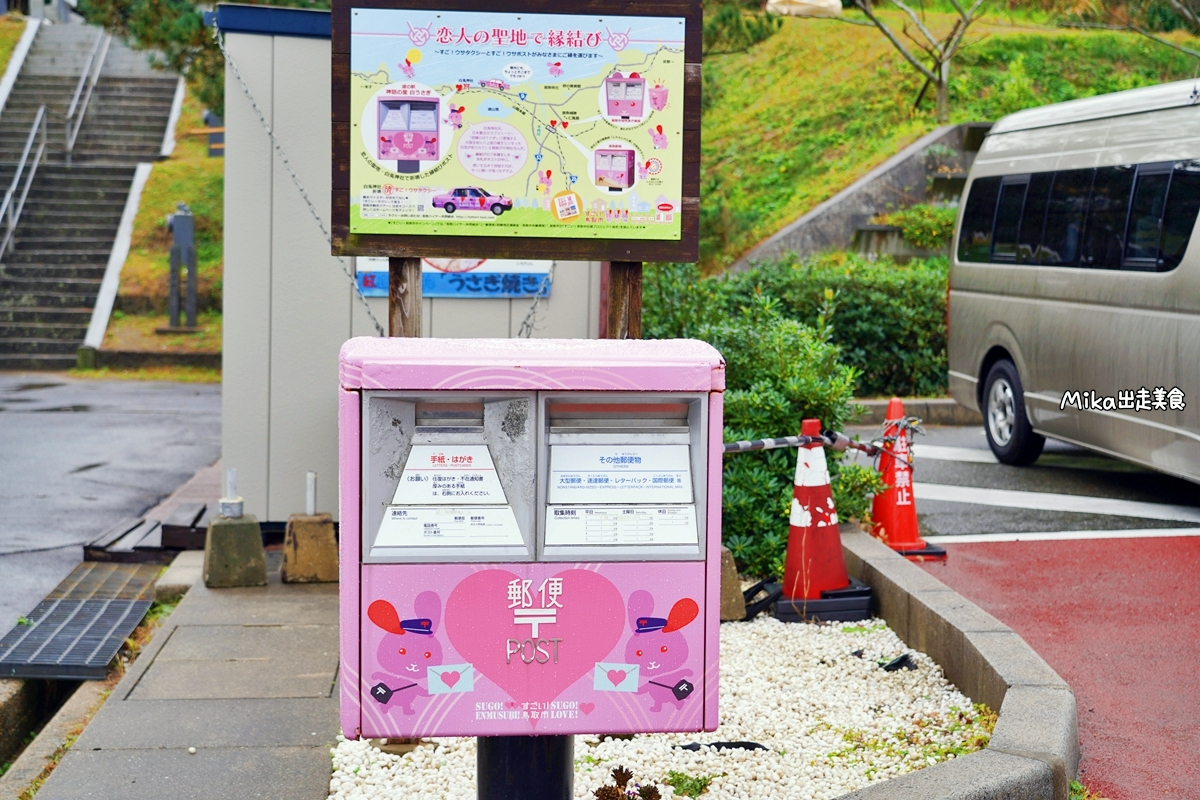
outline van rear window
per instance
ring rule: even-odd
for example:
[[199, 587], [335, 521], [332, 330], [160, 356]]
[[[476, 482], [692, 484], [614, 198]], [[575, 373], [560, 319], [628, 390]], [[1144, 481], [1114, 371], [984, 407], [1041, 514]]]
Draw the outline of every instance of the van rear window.
[[1186, 250], [1200, 210], [1200, 160], [1175, 163], [1171, 178], [1164, 217], [1158, 271], [1169, 271], [1178, 266]]
[[959, 261], [974, 262], [986, 262], [990, 260], [992, 246], [992, 232], [1001, 177], [982, 177], [973, 181], [965, 207], [958, 242], [957, 253]]

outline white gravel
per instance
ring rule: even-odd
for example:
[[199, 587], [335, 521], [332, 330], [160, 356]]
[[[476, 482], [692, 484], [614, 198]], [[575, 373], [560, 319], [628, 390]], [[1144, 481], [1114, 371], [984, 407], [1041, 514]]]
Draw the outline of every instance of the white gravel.
[[[609, 770], [619, 764], [633, 771], [635, 782], [655, 781], [665, 799], [676, 795], [662, 782], [672, 770], [691, 776], [714, 776], [705, 797], [774, 800], [823, 800], [984, 747], [989, 735], [984, 721], [969, 700], [944, 679], [940, 667], [924, 654], [907, 648], [881, 620], [825, 625], [785, 624], [767, 616], [748, 623], [726, 623], [721, 626], [720, 727], [713, 733], [649, 734], [626, 739], [577, 735], [575, 798], [592, 798], [595, 789], [609, 781]], [[471, 738], [431, 739], [403, 757], [385, 754], [365, 741], [347, 741], [340, 737], [333, 754], [330, 800], [475, 798], [475, 740]], [[754, 740], [769, 750], [680, 750], [674, 744]], [[906, 653], [919, 668], [884, 672], [878, 664]]]

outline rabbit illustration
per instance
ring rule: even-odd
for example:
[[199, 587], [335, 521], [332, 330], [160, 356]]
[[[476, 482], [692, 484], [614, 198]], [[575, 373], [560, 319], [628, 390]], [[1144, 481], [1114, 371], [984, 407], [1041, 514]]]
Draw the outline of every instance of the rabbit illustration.
[[637, 176], [639, 180], [644, 180], [649, 176], [650, 161], [646, 161], [645, 163], [637, 166]]
[[544, 175], [539, 173], [539, 184], [542, 190], [549, 194], [552, 188], [552, 181], [551, 179], [552, 171], [548, 169], [545, 171]]
[[407, 58], [402, 66], [400, 64], [400, 68], [403, 74], [410, 79], [414, 77], [415, 73], [413, 66]]
[[562, 76], [564, 72], [561, 66], [561, 62], [548, 62], [549, 74], [553, 77], [557, 77]]
[[406, 715], [417, 713], [414, 704], [418, 698], [428, 698], [428, 667], [441, 665], [443, 661], [443, 648], [436, 636], [440, 624], [442, 602], [437, 592], [427, 591], [418, 594], [414, 601], [415, 618], [402, 620], [393, 605], [385, 600], [375, 600], [368, 608], [368, 618], [386, 633], [378, 648], [376, 661], [381, 669], [372, 674], [372, 680], [381, 681], [388, 691], [373, 695], [390, 713], [398, 708]]
[[663, 150], [667, 149], [668, 145], [667, 137], [663, 132], [662, 125], [657, 125], [654, 130], [649, 131], [655, 149]]
[[449, 112], [447, 122], [460, 130], [463, 127], [462, 114], [465, 110], [465, 106], [460, 106], [456, 108], [451, 105]]
[[650, 712], [660, 711], [665, 703], [672, 703], [679, 709], [694, 687], [687, 679], [693, 674], [693, 670], [682, 668], [688, 657], [688, 648], [684, 635], [679, 631], [695, 619], [699, 611], [697, 603], [689, 598], [680, 599], [672, 607], [666, 619], [652, 617], [655, 601], [648, 591], [637, 590], [630, 595], [627, 606], [630, 627], [633, 632], [626, 646], [624, 662], [638, 665], [641, 683], [637, 693], [648, 695], [652, 703]]

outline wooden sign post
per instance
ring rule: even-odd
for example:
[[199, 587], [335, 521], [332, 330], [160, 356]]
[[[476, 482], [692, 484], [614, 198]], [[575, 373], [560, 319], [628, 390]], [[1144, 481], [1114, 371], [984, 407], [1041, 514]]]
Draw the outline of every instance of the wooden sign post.
[[[542, 0], [507, 0], [499, 11], [494, 0], [334, 0], [332, 14], [332, 250], [335, 255], [389, 257], [389, 334], [417, 338], [421, 331], [422, 258], [502, 258], [609, 262], [607, 334], [611, 338], [641, 338], [642, 261], [694, 262], [698, 259], [702, 0], [578, 0], [566, 6]], [[569, 800], [573, 792], [573, 740], [568, 736], [492, 736], [479, 738], [479, 800]]]
[[335, 0], [333, 6], [332, 240], [334, 254], [390, 258], [389, 331], [392, 335], [420, 336], [421, 258], [508, 258], [610, 262], [608, 336], [640, 338], [641, 261], [697, 261], [699, 236], [700, 120], [702, 12], [699, 0], [627, 0], [616, 8], [606, 0], [580, 0], [566, 13], [545, 0], [509, 0], [499, 12], [491, 0]]

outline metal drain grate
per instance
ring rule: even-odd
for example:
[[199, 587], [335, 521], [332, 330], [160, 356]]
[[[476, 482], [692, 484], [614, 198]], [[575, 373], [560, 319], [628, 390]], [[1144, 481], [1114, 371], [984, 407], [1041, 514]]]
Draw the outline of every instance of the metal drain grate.
[[83, 562], [28, 615], [30, 624], [16, 626], [0, 640], [0, 678], [103, 679], [107, 673], [107, 666], [124, 641], [142, 619], [152, 602], [154, 582], [160, 570], [159, 565]]

